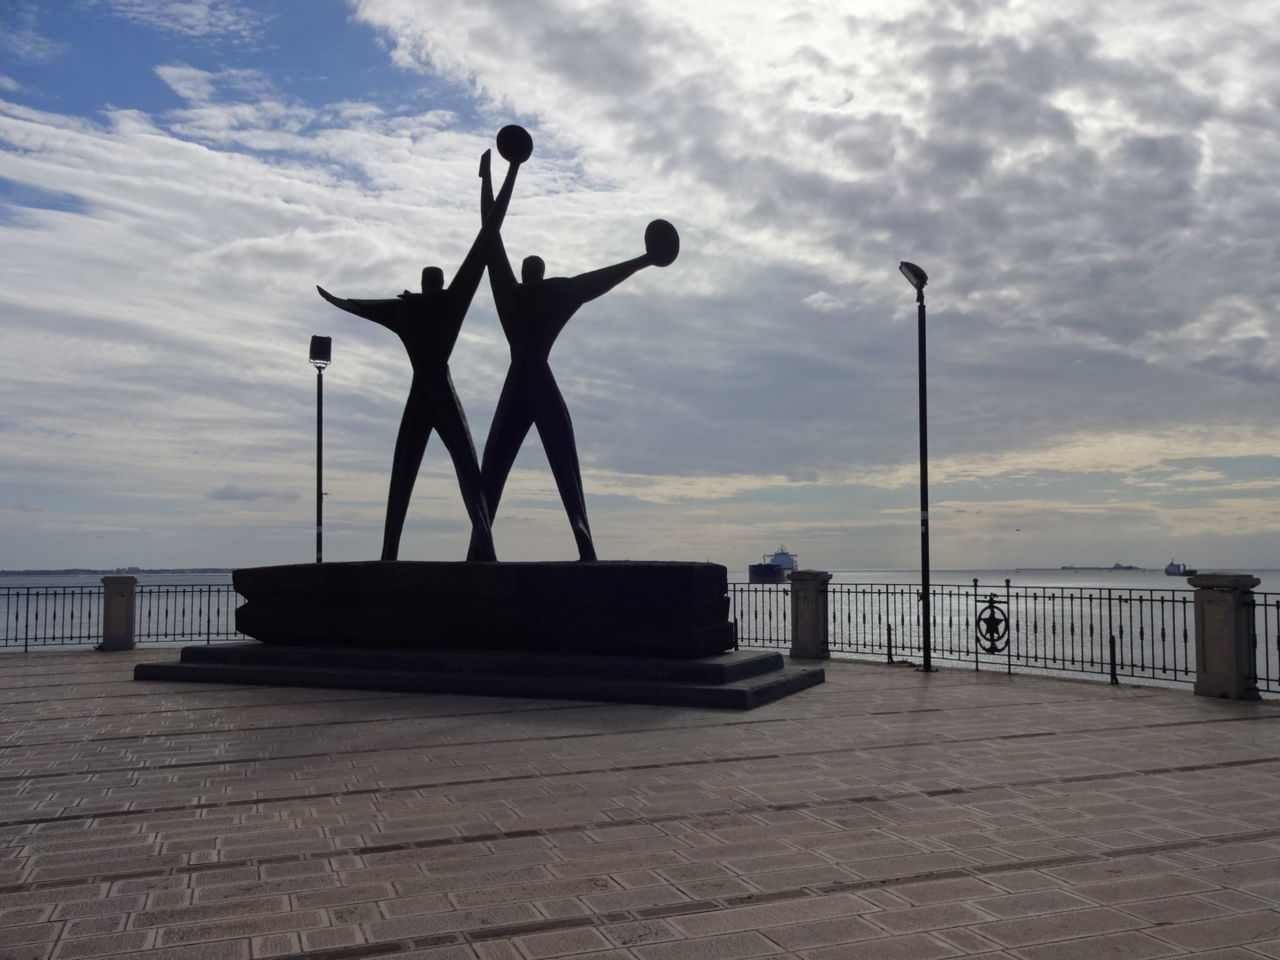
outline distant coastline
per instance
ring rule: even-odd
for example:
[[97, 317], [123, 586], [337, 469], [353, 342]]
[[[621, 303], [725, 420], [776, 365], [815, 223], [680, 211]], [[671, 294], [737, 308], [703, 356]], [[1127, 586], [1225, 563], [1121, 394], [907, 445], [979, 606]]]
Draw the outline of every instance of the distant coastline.
[[232, 568], [210, 567], [184, 568], [148, 568], [128, 567], [126, 568], [102, 569], [80, 568], [0, 570], [0, 577], [9, 576], [72, 576], [109, 575], [206, 574], [223, 574], [232, 572]]
[[1128, 572], [1137, 571], [1142, 571], [1145, 569], [1134, 565], [1130, 565], [1122, 564], [1117, 562], [1109, 566], [1064, 565], [1058, 568], [1060, 571], [1117, 572], [1124, 571]]

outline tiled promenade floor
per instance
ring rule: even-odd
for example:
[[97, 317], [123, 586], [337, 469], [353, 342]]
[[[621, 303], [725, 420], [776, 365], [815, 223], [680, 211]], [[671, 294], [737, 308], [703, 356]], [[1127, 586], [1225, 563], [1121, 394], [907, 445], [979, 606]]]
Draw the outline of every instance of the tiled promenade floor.
[[1223, 960], [1280, 956], [1280, 703], [1205, 701], [1188, 692], [950, 670], [927, 676], [892, 666], [832, 663], [827, 684], [753, 712], [314, 690], [134, 683], [133, 663], [175, 656], [175, 651], [132, 653], [65, 652], [0, 658], [0, 956], [6, 960], [97, 957], [210, 960], [272, 956], [441, 960], [764, 958], [901, 960], [971, 956], [1041, 960], [1193, 956]]

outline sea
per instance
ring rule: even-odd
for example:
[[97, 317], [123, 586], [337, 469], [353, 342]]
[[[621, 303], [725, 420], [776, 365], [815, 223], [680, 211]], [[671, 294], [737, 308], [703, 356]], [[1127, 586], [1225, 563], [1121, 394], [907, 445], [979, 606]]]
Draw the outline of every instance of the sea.
[[[932, 570], [930, 574], [931, 587], [944, 586], [960, 586], [971, 588], [975, 579], [979, 581], [979, 587], [1003, 587], [1006, 579], [1015, 587], [1109, 588], [1119, 590], [1164, 590], [1191, 589], [1185, 576], [1167, 576], [1162, 569], [1114, 570], [1110, 568], [1077, 568], [1070, 569], [1048, 568]], [[905, 569], [832, 569], [833, 583], [897, 584], [919, 584], [921, 579], [919, 568]], [[1252, 574], [1262, 580], [1255, 592], [1280, 593], [1280, 569], [1254, 570], [1211, 570], [1207, 568], [1200, 572], [1218, 572]], [[730, 582], [748, 582], [746, 568], [730, 568], [729, 575]]]
[[[983, 586], [1003, 586], [1006, 579], [1015, 587], [1108, 588], [1130, 590], [1157, 590], [1190, 589], [1185, 577], [1166, 575], [1162, 569], [1114, 570], [1110, 568], [1077, 568], [1053, 568], [981, 569], [935, 569], [931, 571], [931, 585], [971, 587], [975, 579]], [[80, 587], [101, 585], [103, 574], [13, 574], [0, 572], [0, 587]], [[833, 583], [920, 584], [919, 568], [878, 569], [832, 569]], [[136, 573], [140, 585], [181, 585], [231, 584], [231, 572], [194, 573]], [[1280, 593], [1280, 569], [1253, 569], [1249, 570], [1213, 570], [1219, 572], [1250, 574], [1262, 580], [1255, 592]], [[730, 567], [728, 580], [735, 583], [746, 583], [749, 579], [746, 567]]]

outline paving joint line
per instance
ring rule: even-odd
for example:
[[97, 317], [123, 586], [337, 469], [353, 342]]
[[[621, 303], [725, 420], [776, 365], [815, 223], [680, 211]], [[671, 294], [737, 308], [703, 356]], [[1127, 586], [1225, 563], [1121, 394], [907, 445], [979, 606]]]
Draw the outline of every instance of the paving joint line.
[[[377, 747], [262, 757], [225, 758], [177, 763], [148, 764], [55, 772], [0, 776], [0, 782], [45, 780], [61, 777], [136, 772], [153, 772], [209, 766], [225, 769], [234, 764], [274, 763], [320, 757], [347, 757], [371, 754], [385, 755], [389, 753], [465, 747], [467, 742], [437, 742], [397, 747], [393, 750]], [[1056, 730], [941, 740], [913, 741], [852, 747], [836, 747], [787, 755], [797, 757], [812, 757], [844, 752], [865, 752], [991, 741], [1072, 736], [1115, 731], [1111, 726], [1068, 730]], [[595, 732], [536, 738], [511, 738], [483, 741], [487, 744], [522, 744], [602, 737], [622, 736], [638, 733], [660, 733], [678, 730], [703, 729], [705, 724], [679, 727], [640, 728], [603, 733]], [[658, 768], [672, 766], [783, 758], [781, 753], [622, 767], [607, 767], [536, 776], [555, 776]], [[1280, 711], [1241, 717], [1224, 717], [1150, 723], [1132, 726], [1133, 730], [1280, 719]], [[546, 710], [578, 709], [577, 704], [497, 712], [488, 711], [442, 715], [442, 717], [521, 715]], [[440, 785], [452, 786], [497, 781], [491, 780], [448, 781]], [[774, 718], [739, 722], [743, 724], [787, 722]], [[991, 709], [984, 705], [972, 709]], [[602, 708], [608, 704], [590, 704]], [[46, 747], [49, 743], [31, 744]], [[316, 724], [312, 726], [327, 726], [331, 724]]]
[[[762, 754], [756, 755], [683, 761], [658, 765], [646, 764], [543, 774], [528, 774], [411, 784], [394, 787], [372, 787], [320, 793], [288, 794], [275, 797], [226, 800], [125, 810], [114, 810], [0, 821], [0, 828], [45, 823], [118, 818], [174, 812], [322, 800], [345, 797], [363, 796], [532, 780], [540, 780], [604, 773], [624, 773], [636, 770], [712, 765], [786, 758], [796, 754]], [[1011, 781], [964, 788], [942, 788], [947, 791], [959, 790], [965, 792], [1124, 778], [1280, 763], [1280, 757], [1269, 756], [1256, 758], [1169, 767]], [[811, 752], [799, 756], [820, 756], [847, 752], [851, 753], [922, 746], [949, 745], [966, 742], [982, 742], [993, 738], [982, 737], [969, 740], [951, 740], [938, 745], [931, 741], [859, 748], [843, 747]], [[927, 790], [889, 796], [895, 798], [932, 795]], [[1027, 735], [1013, 734], [994, 739], [1020, 738]], [[879, 796], [867, 796], [857, 802], [879, 800]], [[637, 822], [648, 822], [642, 817]]]
[[[570, 828], [561, 827], [503, 831], [389, 844], [373, 844], [300, 854], [285, 854], [264, 858], [253, 858], [148, 870], [99, 875], [93, 878], [64, 878], [0, 888], [0, 894], [18, 892], [25, 889], [66, 886], [92, 882], [113, 882], [123, 879], [200, 872], [237, 866], [253, 866], [348, 856], [361, 856], [482, 843], [536, 836], [554, 836]], [[837, 808], [866, 803], [886, 803], [921, 796], [922, 792], [911, 791], [892, 794], [870, 795], [811, 803], [765, 804], [689, 814], [666, 814], [655, 817], [635, 817], [590, 821], [577, 826], [584, 830], [621, 826], [650, 825], [684, 821], [694, 823], [720, 818], [774, 812], [815, 811], [827, 806]], [[1232, 842], [1280, 837], [1278, 828], [1216, 837], [1188, 838], [1123, 848], [1123, 855], [1194, 848], [1220, 842], [1226, 837]], [[959, 792], [974, 793], [1013, 786], [1032, 786], [1055, 783], [1080, 782], [1098, 779], [1090, 775], [1075, 778], [1055, 778], [1010, 785], [999, 785], [958, 788]], [[1280, 757], [1253, 761], [1234, 761], [1183, 768], [1162, 768], [1159, 773], [1175, 771], [1202, 771], [1251, 763], [1280, 762]], [[1015, 864], [991, 865], [990, 869], [1001, 871], [1025, 868], [1027, 863], [1047, 864], [1063, 858], [1057, 857], [1042, 861], [1019, 861]], [[1094, 858], [1118, 855], [1111, 851], [1066, 856], [1065, 862], [1083, 862]], [[1112, 775], [1112, 779], [1144, 775], [1153, 771], [1137, 771], [1132, 773]], [[953, 795], [956, 789], [922, 793], [926, 796]], [[962, 871], [987, 868], [955, 868]]]

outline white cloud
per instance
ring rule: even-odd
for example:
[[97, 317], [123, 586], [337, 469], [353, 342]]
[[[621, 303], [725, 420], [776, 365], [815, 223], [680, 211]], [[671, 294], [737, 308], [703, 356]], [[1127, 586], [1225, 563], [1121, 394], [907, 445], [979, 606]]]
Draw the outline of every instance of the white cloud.
[[190, 37], [212, 37], [236, 39], [248, 39], [256, 37], [265, 19], [264, 15], [238, 0], [90, 0], [96, 4], [104, 6], [121, 18], [167, 33]]
[[241, 487], [235, 484], [226, 484], [209, 492], [206, 498], [217, 501], [242, 501], [273, 500], [294, 501], [300, 498], [296, 491], [276, 491]]

